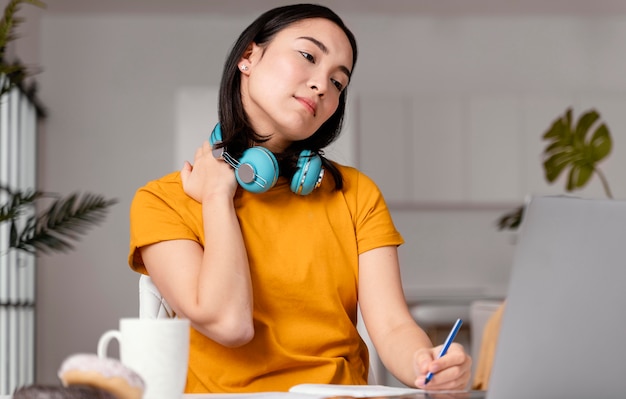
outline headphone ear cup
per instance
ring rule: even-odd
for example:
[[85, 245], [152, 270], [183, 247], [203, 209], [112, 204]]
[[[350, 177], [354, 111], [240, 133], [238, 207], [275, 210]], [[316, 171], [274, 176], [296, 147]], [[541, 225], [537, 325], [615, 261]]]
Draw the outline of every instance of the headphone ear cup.
[[245, 190], [255, 193], [261, 193], [265, 192], [274, 186], [279, 176], [279, 170], [278, 163], [274, 155], [267, 149], [260, 146], [247, 149], [239, 160], [240, 165], [236, 169], [235, 174], [238, 182]]
[[210, 145], [213, 146], [218, 142], [222, 142], [222, 136], [221, 127], [220, 123], [217, 123], [211, 133], [209, 140]]
[[303, 195], [307, 195], [320, 185], [324, 174], [321, 157], [309, 150], [303, 150], [300, 154], [297, 164], [297, 169], [291, 181], [290, 190], [296, 194]]

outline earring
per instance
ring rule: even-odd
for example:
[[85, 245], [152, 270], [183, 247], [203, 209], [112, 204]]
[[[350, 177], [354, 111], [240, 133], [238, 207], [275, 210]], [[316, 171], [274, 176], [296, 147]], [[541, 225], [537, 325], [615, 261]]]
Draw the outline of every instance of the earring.
[[248, 70], [248, 66], [244, 64], [240, 66], [240, 68], [242, 71], [246, 71]]

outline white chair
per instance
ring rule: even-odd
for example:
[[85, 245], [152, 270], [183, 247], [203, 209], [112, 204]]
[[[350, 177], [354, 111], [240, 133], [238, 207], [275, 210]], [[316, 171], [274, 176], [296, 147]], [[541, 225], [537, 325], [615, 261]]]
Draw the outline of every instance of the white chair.
[[[175, 317], [175, 314], [167, 302], [162, 297], [159, 291], [152, 281], [150, 277], [142, 274], [139, 280], [139, 318], [162, 318]], [[381, 363], [372, 345], [366, 330], [364, 326], [358, 330], [367, 344], [370, 351], [370, 360], [368, 384], [375, 385], [378, 379], [373, 367], [373, 362]], [[381, 369], [378, 373], [382, 373]]]
[[170, 318], [175, 316], [175, 314], [167, 302], [162, 297], [156, 286], [154, 284], [149, 276], [145, 275], [141, 275], [139, 282], [139, 318], [149, 318], [153, 319], [162, 318]]

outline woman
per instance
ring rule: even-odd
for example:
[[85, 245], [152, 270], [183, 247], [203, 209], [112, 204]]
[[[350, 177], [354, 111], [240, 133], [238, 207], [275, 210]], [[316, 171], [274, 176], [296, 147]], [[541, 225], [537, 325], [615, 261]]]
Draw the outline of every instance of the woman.
[[469, 382], [471, 361], [458, 343], [452, 346], [447, 355], [435, 361], [440, 347], [433, 347], [426, 334], [416, 325], [406, 307], [400, 280], [397, 247], [404, 241], [395, 228], [381, 193], [371, 180], [355, 169], [337, 164], [325, 158], [322, 150], [337, 138], [342, 124], [348, 87], [357, 58], [357, 45], [352, 33], [335, 13], [323, 6], [304, 4], [275, 8], [258, 17], [240, 36], [226, 61], [220, 90], [219, 125], [183, 169], [150, 183], [138, 191], [131, 207], [131, 251], [128, 262], [135, 271], [149, 274], [178, 316], [190, 319], [192, 326], [187, 392], [245, 392], [286, 390], [298, 383], [367, 384], [368, 352], [356, 329], [357, 301], [374, 345], [387, 368], [404, 384], [423, 388], [427, 372], [435, 372], [428, 389], [464, 389]]

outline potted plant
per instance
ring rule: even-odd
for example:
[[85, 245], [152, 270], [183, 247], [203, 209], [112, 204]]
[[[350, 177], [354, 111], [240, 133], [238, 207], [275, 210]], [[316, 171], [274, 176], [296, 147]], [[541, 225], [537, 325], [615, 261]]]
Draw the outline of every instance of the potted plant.
[[[65, 197], [51, 193], [45, 193], [35, 189], [17, 190], [0, 181], [0, 224], [10, 223], [9, 248], [34, 253], [38, 251], [47, 252], [63, 252], [73, 249], [72, 240], [76, 240], [91, 226], [100, 223], [104, 218], [109, 207], [116, 203], [116, 199], [107, 199], [100, 195], [88, 193], [82, 195], [75, 193]], [[16, 39], [15, 29], [24, 19], [15, 16], [22, 3], [28, 3], [42, 8], [46, 5], [38, 0], [11, 0], [6, 6], [0, 25], [0, 102], [16, 87], [20, 89], [36, 104], [35, 86], [25, 87], [25, 79], [33, 74], [19, 60], [9, 61], [6, 55], [7, 44]], [[35, 205], [47, 200], [48, 204], [45, 209], [39, 213], [33, 212]], [[39, 116], [44, 117], [43, 109], [39, 107]]]
[[[600, 115], [595, 109], [587, 110], [575, 122], [571, 106], [560, 116], [555, 119], [543, 136], [548, 143], [543, 153], [543, 163], [544, 175], [549, 184], [553, 184], [564, 172], [568, 171], [565, 189], [568, 193], [580, 189], [586, 186], [594, 175], [598, 176], [607, 197], [613, 198], [608, 182], [598, 165], [612, 152], [612, 140], [609, 129], [600, 119]], [[524, 208], [521, 206], [502, 216], [498, 221], [499, 230], [510, 229], [516, 229], [522, 221]]]

